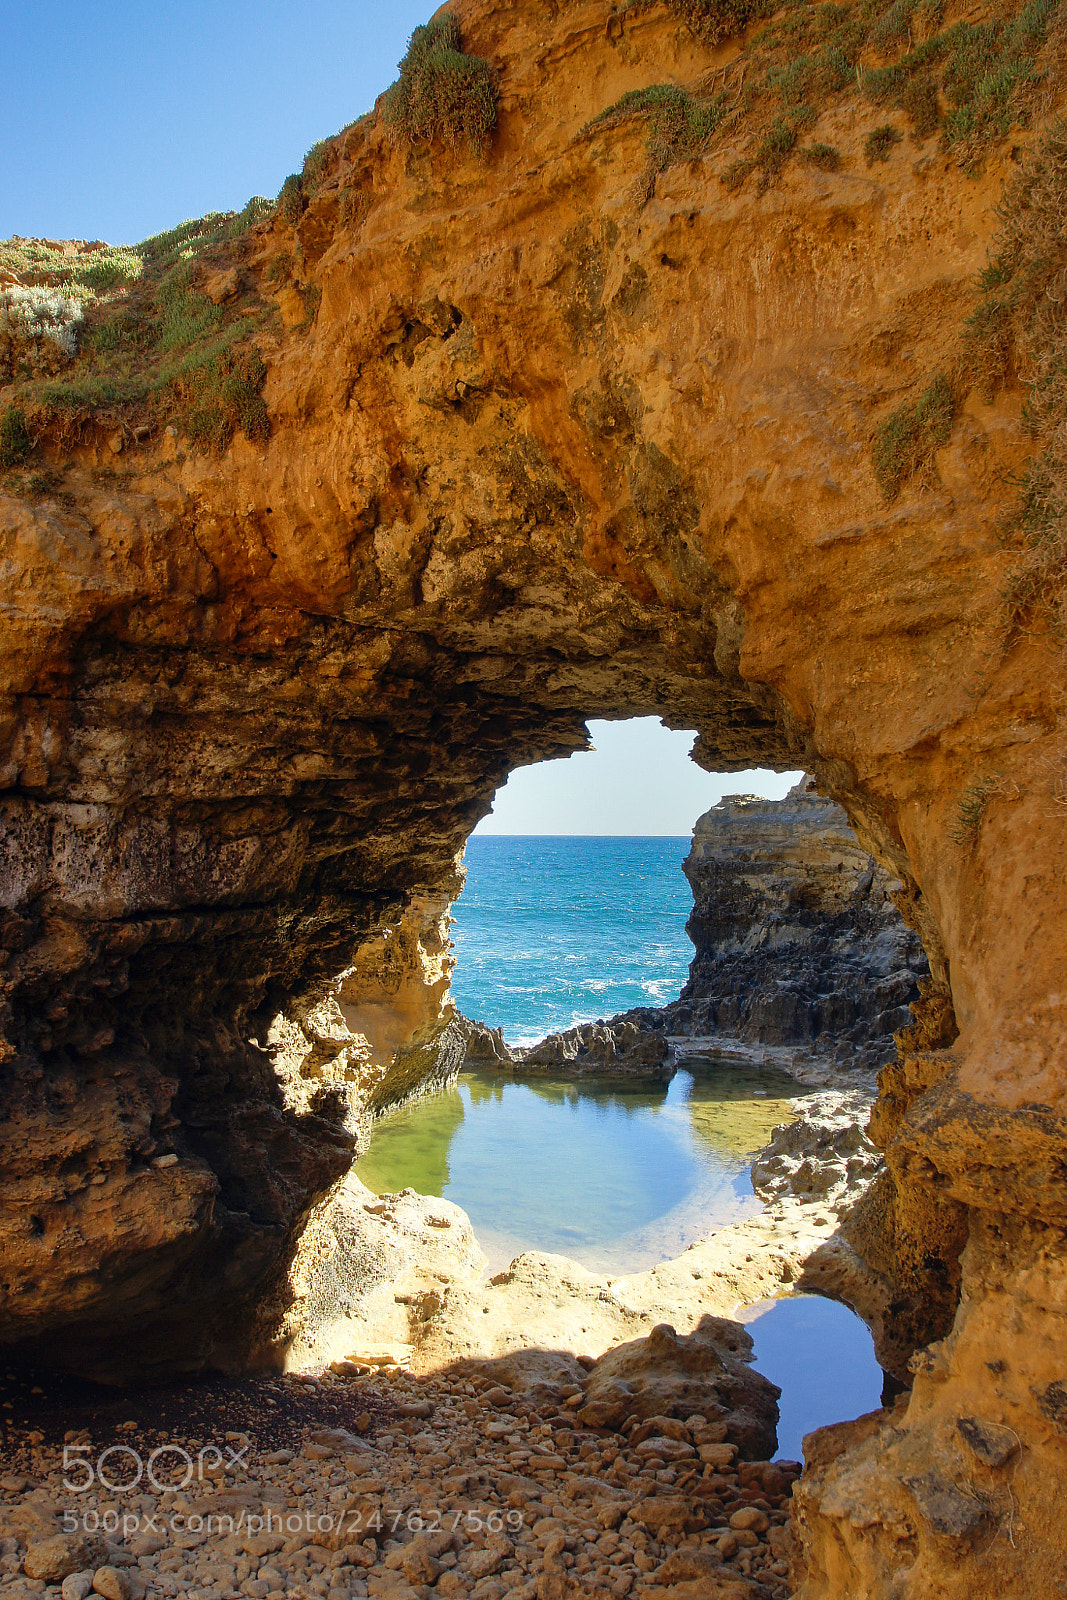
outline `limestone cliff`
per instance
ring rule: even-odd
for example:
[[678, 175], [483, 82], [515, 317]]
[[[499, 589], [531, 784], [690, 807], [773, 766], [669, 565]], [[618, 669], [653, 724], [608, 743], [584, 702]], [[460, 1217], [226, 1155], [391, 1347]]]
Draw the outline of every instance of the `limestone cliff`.
[[[882, 1443], [849, 1439], [813, 1486], [803, 1525], [813, 1571], [804, 1595], [1016, 1593], [1018, 1568], [1063, 1578], [1055, 1489], [1063, 1464], [1065, 1056], [1067, 827], [1062, 656], [1040, 609], [1004, 601], [1017, 553], [998, 536], [1028, 449], [1010, 327], [1001, 329], [996, 383], [959, 361], [960, 341], [993, 236], [1002, 183], [1037, 137], [988, 100], [963, 104], [978, 78], [923, 78], [906, 138], [889, 77], [863, 92], [863, 68], [909, 48], [911, 24], [823, 61], [816, 104], [788, 98], [813, 60], [780, 43], [782, 77], [766, 79], [767, 140], [751, 153], [737, 121], [753, 81], [737, 35], [691, 31], [674, 6], [460, 2], [464, 48], [494, 68], [498, 124], [486, 156], [397, 141], [376, 112], [335, 140], [311, 193], [251, 228], [234, 270], [282, 314], [259, 333], [261, 359], [215, 372], [247, 427], [228, 444], [225, 423], [104, 398], [7, 428], [8, 459], [36, 449], [3, 503], [4, 1014], [1, 1337], [15, 1349], [93, 1370], [120, 1355], [128, 1371], [278, 1358], [306, 1221], [352, 1160], [347, 1091], [317, 1100], [290, 1064], [332, 1037], [346, 974], [451, 897], [457, 850], [511, 767], [583, 747], [586, 717], [654, 714], [701, 731], [695, 757], [709, 768], [803, 767], [845, 811], [862, 845], [896, 876], [931, 963], [930, 988], [876, 1122], [891, 1176], [857, 1241], [915, 1341], [946, 1339]], [[947, 1544], [926, 1475], [959, 1416], [1017, 1433], [1012, 1526], [977, 1560]], [[721, 143], [649, 148], [647, 119], [626, 110], [662, 84], [720, 94]], [[980, 80], [990, 93], [1044, 70], [1054, 110], [1059, 56], [1032, 19], [1007, 67]], [[948, 5], [944, 25], [977, 28], [989, 54], [1013, 19]], [[988, 141], [967, 161], [949, 138], [967, 107]], [[962, 1495], [982, 1479], [954, 1455], [943, 1468]], [[839, 26], [843, 8], [812, 8], [812, 26]], [[1058, 316], [1054, 282], [1040, 316]]]
[[684, 870], [694, 892], [694, 908], [686, 926], [696, 950], [680, 1000], [668, 1008], [670, 1031], [809, 1048], [846, 1064], [881, 1065], [895, 1054], [892, 1034], [912, 1021], [908, 1005], [920, 997], [915, 980], [928, 972], [919, 937], [906, 927], [891, 899], [892, 879], [858, 844], [840, 807], [813, 794], [803, 779], [784, 801], [773, 802], [747, 796], [729, 796], [698, 820]]
[[640, 1007], [607, 1021], [580, 1024], [529, 1048], [507, 1048], [499, 1034], [477, 1024], [467, 1025], [466, 1061], [472, 1065], [504, 1065], [518, 1071], [673, 1073], [665, 1036], [684, 1035], [713, 1041], [726, 1050], [770, 1044], [848, 1067], [878, 1067], [895, 1056], [894, 1034], [912, 1023], [911, 1005], [920, 999], [919, 983], [929, 973], [919, 936], [905, 924], [893, 900], [894, 880], [859, 844], [840, 806], [819, 797], [806, 777], [780, 802], [742, 795], [728, 796], [698, 820], [684, 869], [693, 891], [694, 905], [685, 927], [696, 951], [680, 998], [659, 1008]]

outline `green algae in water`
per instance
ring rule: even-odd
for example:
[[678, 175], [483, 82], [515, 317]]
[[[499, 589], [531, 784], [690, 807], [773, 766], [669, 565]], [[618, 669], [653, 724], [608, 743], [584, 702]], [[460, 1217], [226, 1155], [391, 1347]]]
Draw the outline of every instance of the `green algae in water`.
[[536, 1077], [521, 1080], [488, 1071], [464, 1072], [456, 1087], [385, 1115], [375, 1124], [370, 1151], [356, 1164], [356, 1176], [378, 1194], [408, 1188], [454, 1201], [466, 1211], [493, 1267], [502, 1266], [527, 1248], [564, 1254], [591, 1268], [614, 1272], [637, 1271], [679, 1252], [710, 1228], [727, 1224], [760, 1209], [752, 1191], [748, 1166], [775, 1126], [793, 1116], [789, 1102], [804, 1091], [785, 1073], [715, 1062], [690, 1062], [671, 1081]]

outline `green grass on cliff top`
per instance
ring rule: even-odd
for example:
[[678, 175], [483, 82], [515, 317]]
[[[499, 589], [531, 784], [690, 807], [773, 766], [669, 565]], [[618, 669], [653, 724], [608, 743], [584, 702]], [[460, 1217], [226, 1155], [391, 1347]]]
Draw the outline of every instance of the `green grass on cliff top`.
[[178, 417], [195, 447], [223, 449], [237, 427], [255, 439], [266, 436], [266, 412], [260, 393], [266, 370], [252, 342], [275, 312], [252, 288], [241, 288], [230, 303], [216, 306], [197, 284], [201, 269], [238, 267], [249, 228], [272, 211], [272, 203], [257, 196], [239, 213], [212, 213], [126, 247], [14, 238], [0, 243], [0, 313], [5, 291], [61, 292], [70, 307], [78, 345], [73, 361], [61, 361], [43, 338], [26, 344], [10, 338], [0, 346], [0, 381], [15, 381], [18, 409], [33, 416], [40, 430], [51, 416], [68, 435], [75, 419], [105, 409], [155, 407]]

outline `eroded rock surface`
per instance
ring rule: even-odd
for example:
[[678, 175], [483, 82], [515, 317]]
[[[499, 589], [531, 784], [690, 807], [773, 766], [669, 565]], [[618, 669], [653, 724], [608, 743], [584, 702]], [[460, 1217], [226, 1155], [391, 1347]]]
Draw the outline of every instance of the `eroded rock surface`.
[[601, 1075], [632, 1074], [650, 1077], [670, 1077], [676, 1069], [669, 1057], [668, 1044], [658, 1033], [625, 1016], [608, 1021], [580, 1024], [562, 1033], [554, 1034], [532, 1047], [512, 1049], [513, 1068], [524, 1075], [535, 1072]]
[[915, 980], [929, 971], [918, 935], [906, 926], [891, 898], [894, 879], [859, 845], [841, 807], [817, 795], [806, 778], [781, 802], [746, 796], [729, 796], [698, 820], [684, 870], [693, 888], [694, 908], [686, 927], [696, 950], [680, 1000], [669, 1008], [671, 1032], [721, 1037], [726, 1045], [734, 1041], [799, 1046], [848, 1064], [880, 1065], [895, 1053], [892, 1034], [912, 1021], [908, 1005], [919, 997]]
[[[751, 1359], [752, 1341], [741, 1325], [705, 1314], [690, 1334], [679, 1336], [670, 1324], [659, 1325], [644, 1339], [616, 1347], [599, 1360], [590, 1373], [578, 1419], [590, 1425], [616, 1427], [632, 1416], [640, 1421], [642, 1438], [630, 1436], [635, 1449], [645, 1442], [646, 1454], [655, 1453], [655, 1444], [678, 1432], [669, 1425], [670, 1419], [684, 1419], [700, 1408], [705, 1418], [704, 1436], [694, 1441], [696, 1446], [730, 1442], [747, 1458], [767, 1458], [776, 1448], [778, 1388], [743, 1364]], [[670, 1445], [666, 1444], [660, 1454], [671, 1459]]]
[[[854, 1237], [900, 1342], [952, 1341], [938, 1406], [1016, 1429], [1023, 1444], [1015, 1504], [1044, 1561], [1059, 1551], [1042, 1508], [1063, 1467], [1056, 1407], [1066, 1330], [1062, 1288], [1067, 864], [1062, 658], [1041, 628], [1014, 632], [1002, 598], [1012, 554], [997, 536], [1027, 449], [1018, 389], [961, 388], [948, 437], [887, 506], [868, 448], [878, 424], [956, 363], [975, 274], [986, 264], [1003, 179], [1030, 134], [1013, 130], [974, 179], [934, 150], [867, 167], [862, 149], [886, 112], [857, 98], [826, 111], [840, 170], [795, 164], [763, 195], [722, 185], [704, 158], [672, 166], [642, 206], [633, 185], [647, 158], [638, 121], [585, 132], [589, 117], [631, 91], [666, 82], [705, 85], [738, 45], [701, 43], [668, 8], [465, 4], [458, 5], [466, 46], [500, 71], [500, 125], [487, 163], [396, 147], [377, 114], [348, 129], [296, 236], [280, 214], [258, 229], [243, 269], [267, 293], [298, 247], [306, 314], [263, 336], [270, 441], [237, 440], [220, 461], [150, 427], [113, 464], [111, 418], [82, 418], [41, 448], [41, 465], [65, 468], [62, 497], [3, 497], [4, 1070], [1, 1337], [12, 1348], [104, 1372], [281, 1358], [306, 1224], [343, 1175], [358, 1143], [345, 1089], [299, 1075], [300, 1029], [316, 1054], [337, 1023], [303, 1029], [386, 933], [451, 899], [461, 843], [511, 768], [583, 747], [587, 716], [654, 714], [699, 732], [695, 758], [710, 769], [803, 768], [844, 809], [862, 844], [896, 877], [931, 964], [925, 1014], [885, 1082], [886, 1182]], [[842, 1586], [898, 1581], [895, 1559], [828, 1494], [820, 1534]], [[1003, 1538], [993, 1576], [929, 1538], [899, 1583], [915, 1592], [1010, 1593]], [[898, 1419], [909, 1480], [931, 1468], [937, 1435], [918, 1396]], [[896, 1458], [861, 1459], [858, 1443], [837, 1464], [897, 1496]]]

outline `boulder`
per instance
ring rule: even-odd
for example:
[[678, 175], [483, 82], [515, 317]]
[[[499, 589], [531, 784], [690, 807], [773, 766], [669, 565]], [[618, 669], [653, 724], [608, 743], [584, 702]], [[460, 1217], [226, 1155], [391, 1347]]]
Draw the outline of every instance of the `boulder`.
[[670, 1324], [660, 1324], [645, 1338], [616, 1347], [595, 1363], [585, 1386], [584, 1400], [576, 1415], [585, 1426], [620, 1428], [632, 1415], [640, 1419], [659, 1417], [683, 1419], [698, 1414], [719, 1425], [726, 1438], [744, 1458], [764, 1460], [775, 1454], [779, 1388], [750, 1367], [752, 1340], [742, 1325], [706, 1314], [691, 1334], [679, 1336]]

